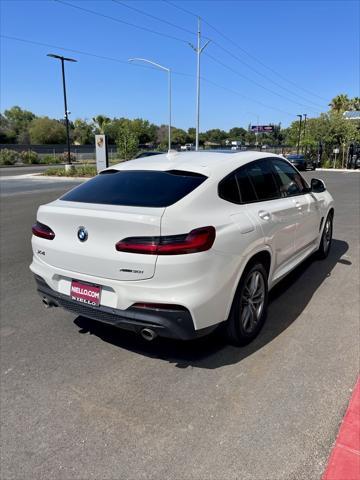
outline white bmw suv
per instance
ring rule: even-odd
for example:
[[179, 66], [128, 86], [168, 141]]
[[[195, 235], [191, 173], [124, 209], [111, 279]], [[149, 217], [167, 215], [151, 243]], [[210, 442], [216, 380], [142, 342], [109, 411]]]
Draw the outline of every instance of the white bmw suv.
[[32, 230], [33, 261], [30, 267], [35, 276], [38, 290], [46, 306], [60, 306], [74, 313], [139, 333], [149, 341], [158, 336], [188, 339], [204, 335], [222, 323], [231, 342], [239, 345], [248, 343], [257, 335], [266, 318], [268, 290], [306, 258], [315, 252], [323, 259], [327, 256], [331, 245], [334, 210], [333, 200], [322, 181], [314, 178], [310, 186], [288, 161], [277, 155], [251, 151], [238, 153], [194, 152], [164, 154], [121, 163], [103, 171], [94, 178], [73, 189], [57, 200], [39, 207], [37, 221]]

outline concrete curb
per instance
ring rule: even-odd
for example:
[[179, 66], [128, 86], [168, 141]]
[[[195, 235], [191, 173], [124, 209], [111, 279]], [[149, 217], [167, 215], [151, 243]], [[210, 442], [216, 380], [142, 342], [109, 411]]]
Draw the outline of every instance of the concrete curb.
[[82, 177], [66, 176], [48, 175], [44, 175], [40, 173], [36, 173], [34, 174], [29, 174], [29, 178], [33, 178], [45, 180], [52, 179], [52, 180], [56, 180], [71, 181], [71, 180], [78, 181], [84, 181], [94, 177]]
[[84, 181], [94, 177], [80, 177], [52, 176], [47, 175], [49, 176], [44, 175], [40, 172], [41, 173], [31, 173], [22, 175], [6, 176], [2, 176], [0, 177], [0, 181], [10, 180], [33, 179], [39, 180], [70, 181]]
[[316, 171], [320, 171], [333, 172], [340, 172], [345, 173], [343, 172], [350, 173], [360, 173], [360, 169], [341, 169], [323, 168], [316, 168], [315, 172]]
[[360, 468], [360, 377], [359, 377], [353, 391], [348, 407], [347, 411], [344, 417], [333, 449], [330, 456], [326, 470], [321, 480], [355, 480], [359, 478]]

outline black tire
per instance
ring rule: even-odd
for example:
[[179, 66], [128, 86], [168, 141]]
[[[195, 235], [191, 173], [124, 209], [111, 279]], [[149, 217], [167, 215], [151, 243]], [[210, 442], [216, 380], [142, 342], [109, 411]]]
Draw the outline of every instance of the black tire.
[[[245, 270], [241, 278], [237, 289], [234, 298], [230, 314], [226, 324], [226, 336], [229, 342], [238, 346], [245, 345], [251, 342], [259, 333], [265, 321], [267, 313], [268, 295], [268, 276], [264, 266], [260, 263], [255, 263], [248, 266]], [[262, 305], [257, 306], [256, 294], [249, 300], [250, 296], [249, 291], [249, 283], [256, 278], [263, 289]], [[249, 315], [253, 315], [250, 320]], [[248, 314], [247, 312], [253, 312]]]
[[331, 246], [332, 241], [333, 225], [333, 214], [329, 213], [325, 221], [324, 228], [323, 226], [323, 231], [319, 248], [317, 252], [317, 257], [320, 259], [326, 259], [329, 254]]

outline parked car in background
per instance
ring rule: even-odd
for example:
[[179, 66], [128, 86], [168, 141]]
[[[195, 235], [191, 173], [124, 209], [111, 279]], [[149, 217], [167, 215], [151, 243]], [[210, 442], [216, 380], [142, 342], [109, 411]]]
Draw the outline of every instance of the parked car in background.
[[193, 144], [189, 143], [188, 143], [184, 145], [182, 145], [180, 146], [180, 150], [183, 151], [191, 151], [193, 148]]
[[236, 151], [240, 151], [241, 149], [242, 142], [241, 141], [237, 141], [235, 140], [236, 141], [231, 141], [231, 150]]
[[316, 163], [311, 160], [306, 158], [304, 155], [300, 154], [290, 154], [286, 156], [287, 160], [299, 170], [300, 170], [304, 171], [308, 169], [315, 170], [316, 166], [315, 164]]
[[257, 336], [266, 318], [268, 291], [306, 258], [316, 252], [321, 259], [327, 257], [331, 245], [334, 210], [333, 200], [321, 179], [312, 179], [310, 186], [288, 161], [274, 154], [248, 151], [230, 154], [210, 152], [172, 153], [120, 163], [105, 170], [95, 177], [66, 193], [59, 199], [39, 207], [32, 237], [33, 261], [30, 267], [35, 276], [37, 288], [45, 306], [60, 306], [74, 313], [141, 334], [144, 339], [151, 340], [158, 335], [186, 340], [207, 334], [221, 324], [231, 342], [238, 345], [246, 344]]

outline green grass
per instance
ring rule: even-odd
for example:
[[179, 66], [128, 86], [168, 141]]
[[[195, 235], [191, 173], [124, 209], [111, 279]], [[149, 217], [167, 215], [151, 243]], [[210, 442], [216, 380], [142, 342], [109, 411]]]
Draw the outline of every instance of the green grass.
[[97, 173], [96, 167], [91, 165], [86, 165], [82, 166], [78, 166], [66, 172], [64, 167], [52, 167], [46, 170], [42, 175], [49, 176], [72, 177], [94, 177]]

